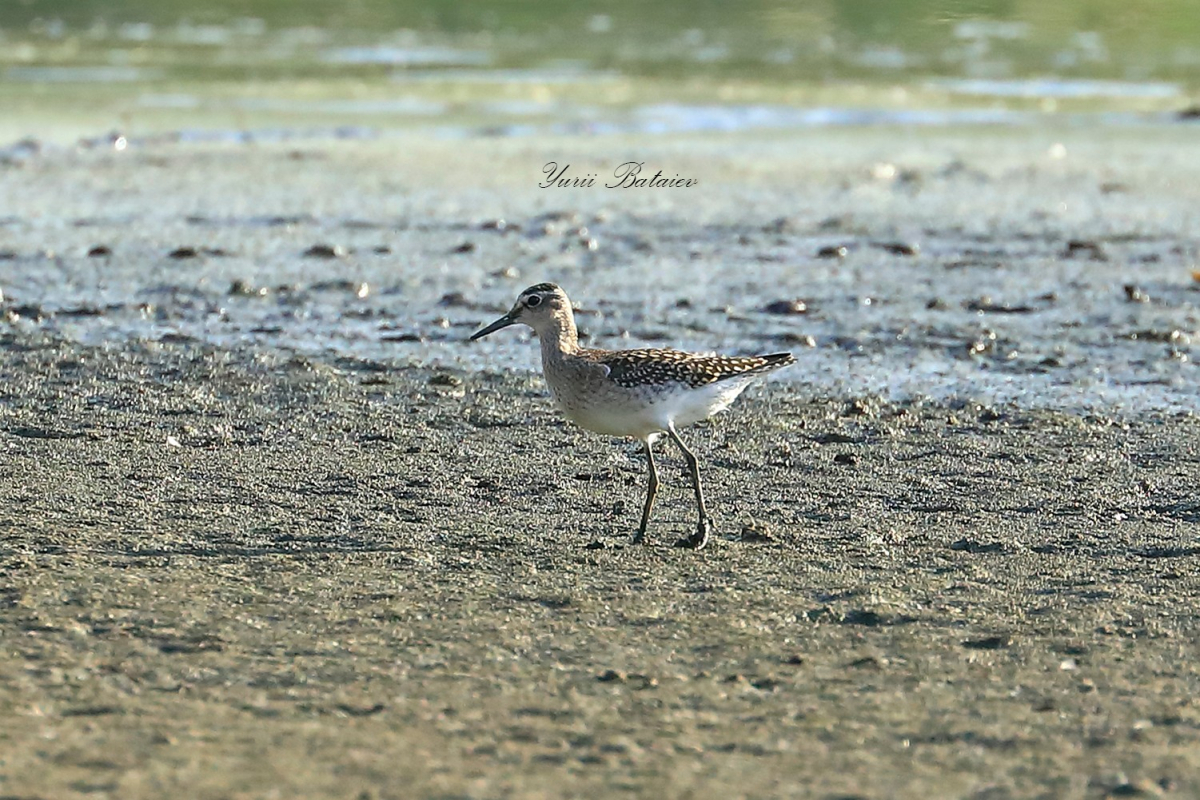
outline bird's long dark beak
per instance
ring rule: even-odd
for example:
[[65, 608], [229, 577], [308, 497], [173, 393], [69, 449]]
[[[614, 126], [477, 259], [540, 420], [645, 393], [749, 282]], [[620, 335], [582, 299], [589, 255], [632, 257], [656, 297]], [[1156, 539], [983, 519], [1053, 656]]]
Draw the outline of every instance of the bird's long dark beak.
[[512, 312], [510, 312], [470, 336], [471, 341], [476, 340], [503, 328], [516, 324], [517, 320]]

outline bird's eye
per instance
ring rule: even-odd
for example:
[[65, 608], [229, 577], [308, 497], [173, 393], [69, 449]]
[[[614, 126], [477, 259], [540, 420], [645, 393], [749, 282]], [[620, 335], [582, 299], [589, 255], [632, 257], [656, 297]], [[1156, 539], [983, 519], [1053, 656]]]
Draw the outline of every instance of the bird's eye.
[[539, 295], [533, 295], [528, 297], [526, 301], [526, 305], [531, 308], [538, 306], [541, 303], [542, 299]]

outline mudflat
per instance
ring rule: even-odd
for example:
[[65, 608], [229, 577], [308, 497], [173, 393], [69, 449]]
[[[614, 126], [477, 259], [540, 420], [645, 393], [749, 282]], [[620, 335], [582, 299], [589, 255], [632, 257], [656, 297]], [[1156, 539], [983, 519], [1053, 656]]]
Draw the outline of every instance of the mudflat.
[[[853, 132], [833, 144], [766, 137], [747, 150], [716, 137], [674, 142], [322, 142], [257, 149], [149, 145], [122, 153], [48, 152], [0, 170], [5, 214], [0, 394], [0, 796], [89, 797], [1090, 797], [1200, 794], [1197, 633], [1200, 426], [1191, 338], [1198, 326], [1192, 269], [1190, 142], [1176, 132], [1064, 132], [937, 133], [913, 142], [888, 131]], [[795, 350], [799, 365], [749, 390], [725, 415], [683, 433], [698, 454], [717, 530], [704, 552], [673, 548], [695, 513], [681, 458], [660, 443], [661, 496], [646, 546], [631, 546], [646, 476], [638, 447], [571, 428], [551, 408], [527, 337], [467, 345], [466, 336], [530, 284], [547, 278], [569, 287], [593, 344]], [[538, 190], [549, 155], [580, 161], [592, 146], [597, 170], [647, 153], [701, 183], [678, 194]]]

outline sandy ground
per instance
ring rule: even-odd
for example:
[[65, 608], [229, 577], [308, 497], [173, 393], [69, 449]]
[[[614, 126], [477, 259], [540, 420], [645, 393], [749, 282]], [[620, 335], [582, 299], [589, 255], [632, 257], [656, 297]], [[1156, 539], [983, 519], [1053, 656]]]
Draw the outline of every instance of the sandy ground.
[[[1055, 798], [1200, 794], [1197, 633], [1200, 435], [1190, 349], [1197, 297], [1190, 285], [1193, 145], [1176, 131], [896, 135], [878, 131], [796, 142], [685, 141], [643, 149], [717, 185], [706, 195], [543, 193], [535, 187], [547, 150], [609, 162], [639, 147], [627, 141], [424, 143], [320, 143], [302, 148], [165, 148], [124, 154], [52, 153], [0, 170], [5, 258], [0, 265], [7, 317], [0, 330], [0, 789], [2, 797], [590, 797]], [[525, 337], [468, 347], [461, 340], [530, 281], [555, 278], [601, 311], [582, 318], [598, 340], [797, 350], [798, 372], [753, 388], [730, 412], [685, 434], [700, 455], [718, 534], [699, 554], [670, 547], [692, 522], [691, 496], [678, 454], [662, 446], [663, 491], [647, 547], [628, 546], [645, 484], [637, 447], [572, 429], [549, 406]], [[1080, 312], [1092, 329], [1181, 331], [1175, 341], [1155, 340], [1132, 371], [1163, 392], [1122, 394], [1119, 407], [1075, 407], [1069, 391], [991, 402], [973, 388], [1011, 358], [970, 349], [980, 315], [1036, 348], [1051, 334], [1020, 312], [960, 307], [992, 286], [1031, 285], [1022, 302], [1056, 279], [1059, 297], [1140, 282], [1151, 297]], [[897, 318], [950, 292], [946, 342], [920, 345], [959, 367], [942, 397], [904, 396], [854, 386], [855, 360], [893, 329], [863, 324], [860, 283], [893, 269], [929, 272], [905, 294], [906, 272], [883, 287]], [[794, 278], [792, 253], [845, 236], [871, 254], [808, 294]], [[899, 190], [876, 164], [945, 165], [959, 159], [994, 179]], [[585, 220], [550, 241], [480, 233], [487, 219], [531, 220], [562, 207]], [[963, 224], [1016, 253], [1036, 227], [1043, 243], [1017, 267], [967, 262]], [[817, 297], [821, 315], [790, 328], [745, 311], [777, 296]], [[1126, 361], [1128, 338], [1064, 341], [1063, 359]], [[580, 246], [577, 227], [593, 218], [650, 244]], [[1068, 238], [1102, 237], [1105, 258], [1060, 275]], [[938, 243], [910, 263], [869, 243], [917, 237]], [[859, 363], [919, 374], [902, 352], [882, 348]], [[366, 326], [354, 312], [360, 279], [379, 300]], [[168, 259], [165, 252], [184, 245], [226, 248], [230, 254]], [[328, 260], [302, 253], [322, 240], [348, 250]], [[315, 282], [348, 280], [338, 300], [323, 300]], [[1081, 207], [1048, 211], [1075, 186]], [[838, 379], [805, 379], [841, 361]], [[1061, 139], [1076, 162], [1046, 154]], [[663, 244], [694, 238], [696, 255]], [[739, 286], [734, 301], [701, 299]]]

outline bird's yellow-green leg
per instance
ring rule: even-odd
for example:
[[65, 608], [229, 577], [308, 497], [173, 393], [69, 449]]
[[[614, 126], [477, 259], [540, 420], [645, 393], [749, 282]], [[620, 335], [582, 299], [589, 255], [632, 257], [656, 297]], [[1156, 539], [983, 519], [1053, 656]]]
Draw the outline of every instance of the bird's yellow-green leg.
[[659, 481], [650, 442], [647, 438], [643, 443], [648, 466], [648, 479], [647, 492], [639, 528], [633, 538], [633, 544], [639, 544], [644, 543], [647, 528], [651, 512], [659, 486]]
[[711, 522], [706, 509], [700, 477], [697, 459], [684, 443], [672, 424], [668, 428], [668, 433], [683, 453], [688, 465], [694, 488], [698, 511], [698, 522], [696, 532], [691, 536], [677, 542], [677, 546], [698, 550], [704, 547], [707, 542], [711, 526]]

